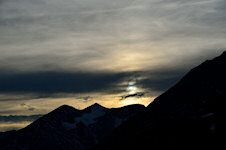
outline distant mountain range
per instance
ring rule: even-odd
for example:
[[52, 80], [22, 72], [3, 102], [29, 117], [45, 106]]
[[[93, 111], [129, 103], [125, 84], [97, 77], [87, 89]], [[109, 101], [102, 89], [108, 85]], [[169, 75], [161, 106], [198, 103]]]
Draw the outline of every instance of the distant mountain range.
[[4, 116], [0, 116], [0, 123], [10, 122], [14, 122], [29, 121], [33, 121], [41, 117], [43, 115], [39, 114], [37, 115], [31, 115], [27, 116], [21, 115], [14, 115]]
[[226, 100], [226, 51], [220, 56], [214, 59], [206, 61], [189, 72], [174, 86], [157, 98], [147, 107], [140, 105], [133, 105], [115, 109], [108, 109], [103, 107], [98, 104], [95, 104], [83, 110], [77, 110], [70, 106], [64, 105], [38, 119], [28, 126], [20, 130], [16, 131], [7, 132], [0, 134], [0, 150], [7, 150], [16, 149], [21, 150], [42, 150], [47, 149], [60, 150], [64, 149], [69, 150], [82, 150], [86, 149], [93, 150], [139, 149], [152, 149], [150, 150], [167, 149], [183, 150], [186, 149], [218, 149], [217, 122], [217, 106]]
[[121, 124], [126, 120], [145, 108], [143, 105], [133, 105], [117, 108], [108, 109], [98, 104], [93, 104], [93, 105], [83, 110], [78, 110], [70, 106], [64, 105], [60, 107], [38, 119], [26, 127], [17, 131], [3, 132], [5, 133], [0, 134], [0, 149], [9, 150], [45, 150], [49, 149], [60, 150], [69, 150], [74, 149], [79, 150], [83, 150], [93, 146], [113, 131], [117, 127]]

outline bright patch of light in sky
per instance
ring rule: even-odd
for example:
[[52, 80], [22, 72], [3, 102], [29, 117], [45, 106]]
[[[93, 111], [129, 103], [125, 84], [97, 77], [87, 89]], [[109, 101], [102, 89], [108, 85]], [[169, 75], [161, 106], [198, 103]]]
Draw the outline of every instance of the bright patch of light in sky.
[[131, 94], [136, 92], [137, 88], [136, 86], [128, 86], [127, 91]]

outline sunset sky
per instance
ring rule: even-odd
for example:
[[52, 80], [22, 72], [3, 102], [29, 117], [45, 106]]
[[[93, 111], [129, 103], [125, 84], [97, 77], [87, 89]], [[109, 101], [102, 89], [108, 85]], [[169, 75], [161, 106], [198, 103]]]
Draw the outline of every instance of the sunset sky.
[[[207, 59], [220, 55], [226, 48], [226, 0], [220, 0], [98, 0], [0, 0], [0, 116], [9, 115], [30, 115], [47, 113], [63, 104], [67, 104], [79, 109], [84, 108], [96, 102], [107, 107], [118, 107], [135, 103], [147, 105], [157, 96], [173, 85], [189, 70]], [[0, 122], [0, 128], [7, 125]]]

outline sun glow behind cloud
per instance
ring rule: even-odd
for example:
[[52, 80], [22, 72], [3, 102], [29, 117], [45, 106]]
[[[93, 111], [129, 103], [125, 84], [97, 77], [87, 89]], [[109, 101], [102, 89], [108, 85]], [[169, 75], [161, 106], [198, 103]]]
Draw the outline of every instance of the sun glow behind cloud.
[[135, 93], [137, 89], [136, 86], [128, 86], [127, 91], [130, 93], [128, 94], [132, 94]]
[[134, 104], [141, 104], [147, 106], [156, 98], [154, 97], [144, 97], [140, 98], [129, 98], [125, 100], [123, 100], [119, 102], [120, 106], [122, 106]]

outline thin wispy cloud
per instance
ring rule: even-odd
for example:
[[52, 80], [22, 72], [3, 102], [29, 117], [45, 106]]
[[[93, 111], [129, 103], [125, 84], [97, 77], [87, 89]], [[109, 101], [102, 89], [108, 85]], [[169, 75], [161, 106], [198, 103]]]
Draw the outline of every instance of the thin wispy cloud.
[[145, 1], [136, 0], [132, 1], [125, 0], [121, 1], [107, 1], [99, 0], [89, 1], [67, 0], [63, 2], [56, 0], [51, 0], [47, 1], [41, 0], [32, 1], [24, 0], [15, 1], [7, 0], [3, 0], [0, 7], [1, 57], [1, 68], [15, 69], [21, 71], [64, 70], [90, 70], [94, 71], [99, 70], [123, 71], [156, 68], [176, 61], [178, 57], [184, 57], [191, 58], [204, 52], [214, 50], [216, 54], [218, 49], [225, 48], [225, 35], [226, 5], [224, 0], [218, 0], [208, 1], [204, 0], [194, 1], [159, 1], [155, 0]]

